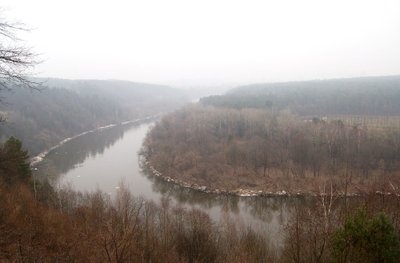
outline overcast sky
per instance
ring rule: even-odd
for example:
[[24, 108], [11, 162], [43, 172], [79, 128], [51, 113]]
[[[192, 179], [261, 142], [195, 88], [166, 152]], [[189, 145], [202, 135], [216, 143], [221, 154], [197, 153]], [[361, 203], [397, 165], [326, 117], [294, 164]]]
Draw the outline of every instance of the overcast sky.
[[39, 53], [44, 62], [36, 68], [41, 76], [67, 78], [116, 79], [180, 85], [208, 85], [231, 84], [360, 76], [400, 74], [400, 0], [334, 0], [330, 1], [316, 0], [276, 0], [272, 1], [234, 0], [144, 0], [140, 1], [128, 0], [99, 1], [79, 0], [3, 0], [0, 4], [6, 11], [7, 18], [18, 19], [34, 30], [22, 37]]

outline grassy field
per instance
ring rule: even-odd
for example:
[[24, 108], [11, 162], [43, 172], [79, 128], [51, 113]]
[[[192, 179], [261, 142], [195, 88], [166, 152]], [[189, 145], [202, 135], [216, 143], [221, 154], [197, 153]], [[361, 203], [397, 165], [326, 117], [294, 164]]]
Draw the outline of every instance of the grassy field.
[[332, 115], [326, 116], [320, 118], [327, 121], [340, 120], [346, 125], [353, 126], [358, 125], [366, 127], [369, 129], [383, 129], [400, 130], [400, 116], [378, 116], [356, 115]]

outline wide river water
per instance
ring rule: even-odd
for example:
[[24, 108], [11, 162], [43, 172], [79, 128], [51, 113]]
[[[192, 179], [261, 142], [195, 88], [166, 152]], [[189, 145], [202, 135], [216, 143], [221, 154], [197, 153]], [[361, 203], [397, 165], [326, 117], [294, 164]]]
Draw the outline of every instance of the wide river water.
[[77, 191], [93, 191], [100, 190], [113, 196], [122, 183], [136, 196], [159, 203], [162, 198], [168, 198], [173, 203], [189, 209], [194, 208], [199, 209], [210, 215], [216, 222], [228, 216], [244, 227], [250, 226], [258, 231], [267, 232], [272, 243], [279, 246], [283, 241], [282, 229], [290, 215], [295, 203], [305, 201], [298, 198], [280, 197], [240, 197], [223, 195], [209, 194], [181, 187], [147, 174], [140, 169], [138, 153], [148, 130], [153, 126], [155, 122], [121, 125], [89, 133], [71, 140], [59, 147], [49, 152], [42, 162], [36, 165], [34, 176], [49, 178], [53, 185], [60, 186], [68, 185]]

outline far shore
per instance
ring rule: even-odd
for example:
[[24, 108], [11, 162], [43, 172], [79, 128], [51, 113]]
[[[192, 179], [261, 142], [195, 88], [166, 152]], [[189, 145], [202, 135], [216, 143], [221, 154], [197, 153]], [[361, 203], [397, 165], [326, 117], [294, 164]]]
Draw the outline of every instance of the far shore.
[[143, 118], [139, 118], [122, 122], [109, 124], [107, 125], [101, 126], [91, 130], [85, 131], [76, 135], [66, 138], [57, 144], [42, 152], [35, 156], [30, 159], [30, 167], [33, 167], [42, 162], [45, 157], [52, 151], [60, 147], [69, 141], [77, 138], [87, 134], [102, 130], [107, 129], [114, 127], [118, 125], [125, 125], [132, 124], [143, 121], [148, 121], [159, 117], [160, 115], [161, 114], [157, 114], [149, 116]]

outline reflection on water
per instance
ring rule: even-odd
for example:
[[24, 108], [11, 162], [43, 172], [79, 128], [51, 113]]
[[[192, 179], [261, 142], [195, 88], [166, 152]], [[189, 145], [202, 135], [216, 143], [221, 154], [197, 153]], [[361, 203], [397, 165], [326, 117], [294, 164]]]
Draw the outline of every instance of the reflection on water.
[[47, 174], [57, 178], [62, 174], [64, 174], [83, 163], [88, 158], [93, 158], [98, 154], [103, 154], [105, 150], [113, 145], [124, 136], [124, 131], [130, 127], [121, 126], [117, 126], [112, 129], [99, 130], [89, 134], [84, 135], [72, 140], [60, 147], [50, 152], [42, 162], [36, 167], [43, 169], [48, 169]]
[[220, 207], [221, 209], [229, 211], [230, 213], [239, 215], [244, 213], [249, 214], [255, 219], [265, 222], [273, 222], [272, 218], [279, 215], [278, 222], [283, 225], [286, 221], [288, 211], [293, 209], [297, 205], [305, 205], [311, 201], [304, 197], [289, 197], [285, 196], [267, 197], [242, 197], [231, 195], [221, 195], [203, 192], [181, 187], [175, 184], [166, 182], [160, 178], [152, 175], [147, 175], [147, 177], [152, 183], [152, 190], [181, 204], [185, 205], [194, 206], [204, 209], [211, 209], [214, 207]]
[[39, 179], [46, 177], [55, 185], [61, 185], [68, 184], [78, 191], [94, 191], [98, 189], [111, 194], [115, 193], [121, 182], [135, 194], [158, 201], [161, 195], [155, 192], [151, 191], [151, 183], [140, 171], [138, 160], [138, 152], [141, 147], [143, 139], [152, 123], [148, 123], [138, 124], [134, 124], [121, 125], [87, 134], [70, 141], [55, 150], [51, 151], [41, 163], [37, 166], [38, 170], [35, 174]]
[[40, 178], [47, 177], [55, 184], [69, 184], [75, 189], [81, 191], [93, 191], [99, 189], [111, 195], [116, 192], [121, 181], [136, 195], [158, 202], [162, 197], [170, 199], [174, 203], [179, 204], [186, 208], [196, 208], [206, 212], [214, 219], [219, 220], [228, 217], [246, 225], [250, 225], [261, 231], [267, 231], [273, 240], [279, 244], [283, 237], [280, 232], [294, 207], [300, 203], [304, 204], [305, 200], [300, 198], [278, 197], [242, 197], [223, 195], [209, 194], [181, 187], [172, 183], [166, 182], [157, 177], [144, 174], [139, 165], [138, 154], [145, 136], [152, 123], [142, 123], [116, 126], [112, 128], [98, 131], [71, 140], [47, 155], [43, 162], [38, 165], [34, 176]]

